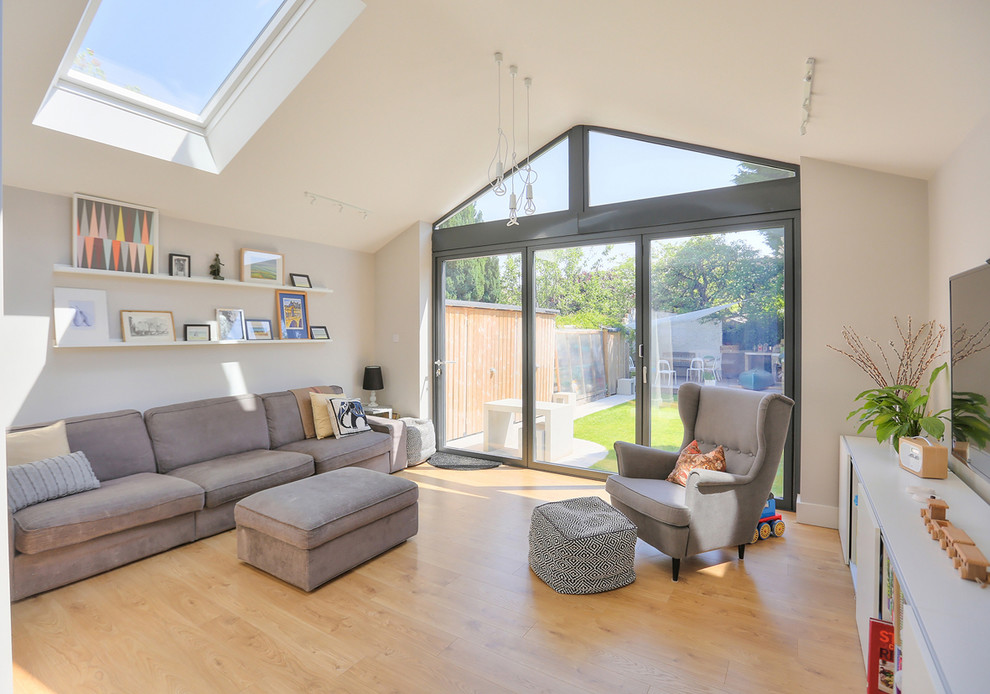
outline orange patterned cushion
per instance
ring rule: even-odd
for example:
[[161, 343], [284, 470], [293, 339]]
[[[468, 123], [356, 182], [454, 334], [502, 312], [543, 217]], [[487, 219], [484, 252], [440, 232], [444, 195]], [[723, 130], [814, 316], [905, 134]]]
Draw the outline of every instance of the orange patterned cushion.
[[[700, 468], [709, 470], [726, 471], [726, 466], [723, 446], [719, 446], [708, 454], [690, 452], [691, 445], [682, 450], [674, 469], [666, 480], [686, 487], [686, 481], [691, 470]], [[697, 450], [696, 442], [692, 442], [695, 446]]]

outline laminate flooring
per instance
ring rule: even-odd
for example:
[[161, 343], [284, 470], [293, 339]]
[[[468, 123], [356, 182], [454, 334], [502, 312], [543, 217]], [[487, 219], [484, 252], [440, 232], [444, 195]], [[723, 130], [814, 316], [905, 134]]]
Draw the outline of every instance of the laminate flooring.
[[785, 535], [748, 546], [744, 562], [737, 559], [735, 547], [683, 560], [679, 582], [670, 581], [670, 559], [641, 541], [636, 544], [636, 582], [616, 591], [590, 596], [561, 596], [540, 581], [528, 568], [528, 530], [532, 508], [542, 502], [604, 493], [602, 483], [543, 472], [506, 467], [475, 471], [448, 471], [423, 465], [398, 473], [420, 484], [420, 532], [413, 539], [308, 594], [238, 561], [233, 530], [11, 605], [15, 692], [63, 694], [98, 692], [149, 694], [156, 692], [266, 694], [314, 692], [526, 692], [831, 694], [864, 691], [865, 671], [854, 622], [854, 594], [835, 531], [797, 524], [789, 513]]

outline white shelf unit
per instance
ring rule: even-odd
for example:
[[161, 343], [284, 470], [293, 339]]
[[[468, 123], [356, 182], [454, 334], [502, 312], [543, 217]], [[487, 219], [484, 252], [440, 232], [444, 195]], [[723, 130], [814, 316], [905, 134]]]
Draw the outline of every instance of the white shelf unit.
[[[94, 279], [100, 278], [144, 282], [163, 282], [177, 285], [208, 285], [213, 288], [220, 289], [232, 287], [236, 289], [286, 290], [311, 294], [332, 294], [334, 289], [319, 287], [297, 287], [277, 284], [231, 280], [215, 280], [210, 277], [177, 277], [161, 274], [142, 274], [74, 267], [69, 265], [55, 264], [53, 268], [53, 275], [76, 276]], [[178, 340], [171, 342], [126, 342], [120, 339], [113, 339], [105, 343], [86, 345], [61, 345], [54, 343], [54, 349], [96, 349], [190, 347], [235, 345], [288, 344], [331, 344], [333, 339], [307, 339], [298, 339], [195, 341]]]
[[840, 442], [840, 532], [845, 560], [855, 567], [856, 615], [861, 638], [867, 633], [863, 620], [876, 615], [880, 572], [878, 549], [880, 541], [890, 560], [905, 599], [903, 691], [907, 694], [930, 692], [953, 694], [986, 691], [990, 676], [990, 661], [985, 657], [986, 644], [990, 643], [990, 591], [971, 581], [962, 580], [940, 544], [931, 540], [920, 514], [921, 504], [906, 491], [908, 487], [928, 488], [949, 504], [947, 519], [967, 532], [984, 554], [990, 551], [990, 506], [951, 471], [945, 480], [919, 478], [900, 468], [893, 448], [866, 437], [841, 437]]
[[151, 348], [174, 347], [193, 347], [239, 345], [285, 344], [309, 344], [332, 343], [334, 339], [284, 339], [260, 340], [189, 341], [179, 340], [171, 342], [125, 342], [121, 340], [112, 340], [106, 343], [90, 345], [53, 345], [57, 349], [95, 349], [118, 348]]
[[316, 287], [298, 287], [257, 282], [246, 282], [228, 279], [222, 280], [215, 280], [210, 277], [177, 277], [161, 274], [143, 274], [81, 268], [60, 264], [54, 264], [53, 273], [57, 275], [76, 275], [90, 277], [104, 277], [116, 280], [128, 280], [162, 282], [173, 282], [183, 284], [203, 284], [215, 287], [233, 287], [253, 289], [301, 291], [309, 293], [320, 293], [329, 294], [333, 293], [333, 289]]

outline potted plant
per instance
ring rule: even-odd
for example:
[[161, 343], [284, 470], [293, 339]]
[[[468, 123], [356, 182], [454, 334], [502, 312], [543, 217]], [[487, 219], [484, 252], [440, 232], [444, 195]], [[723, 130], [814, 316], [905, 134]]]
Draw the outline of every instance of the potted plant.
[[947, 408], [931, 414], [928, 409], [932, 386], [940, 373], [947, 369], [947, 364], [943, 363], [932, 372], [927, 387], [923, 389], [919, 386], [903, 385], [886, 386], [867, 390], [859, 394], [855, 399], [864, 403], [861, 407], [849, 413], [847, 420], [859, 414], [860, 426], [857, 433], [861, 433], [869, 426], [874, 426], [877, 441], [891, 440], [895, 450], [899, 451], [899, 441], [901, 436], [910, 437], [921, 436], [923, 431], [938, 440], [944, 435]]
[[990, 439], [990, 416], [987, 412], [988, 402], [986, 396], [973, 392], [956, 391], [952, 393], [952, 437], [956, 443], [971, 443], [980, 448], [986, 448], [987, 443]]
[[[851, 328], [843, 326], [842, 335], [848, 346], [848, 351], [827, 345], [857, 364], [878, 386], [862, 392], [854, 400], [863, 402], [862, 406], [848, 414], [848, 419], [858, 415], [860, 423], [858, 434], [873, 426], [878, 441], [890, 440], [898, 451], [900, 436], [920, 436], [923, 431], [939, 440], [944, 432], [947, 409], [933, 413], [928, 410], [932, 387], [939, 374], [947, 369], [947, 364], [940, 365], [931, 372], [927, 387], [921, 388], [922, 379], [938, 358], [947, 353], [940, 347], [947, 328], [933, 320], [923, 323], [916, 331], [910, 316], [905, 324], [896, 316], [894, 320], [900, 340], [900, 345], [891, 340], [886, 346], [869, 337], [866, 342]], [[875, 358], [867, 342], [877, 349], [879, 355]]]

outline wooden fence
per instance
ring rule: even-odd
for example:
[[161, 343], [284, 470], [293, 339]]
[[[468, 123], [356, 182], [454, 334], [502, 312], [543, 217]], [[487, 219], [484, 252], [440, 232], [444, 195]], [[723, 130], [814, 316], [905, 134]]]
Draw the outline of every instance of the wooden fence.
[[[445, 303], [445, 358], [449, 363], [445, 365], [446, 387], [446, 435], [448, 440], [479, 433], [483, 428], [483, 404], [488, 401], [522, 397], [522, 317], [520, 307], [449, 300]], [[555, 325], [556, 312], [538, 310], [536, 316], [536, 398], [540, 401], [551, 401], [553, 392], [576, 392], [578, 401], [585, 402], [616, 393], [617, 379], [628, 377], [628, 356], [621, 332], [593, 330], [558, 330]]]

